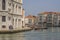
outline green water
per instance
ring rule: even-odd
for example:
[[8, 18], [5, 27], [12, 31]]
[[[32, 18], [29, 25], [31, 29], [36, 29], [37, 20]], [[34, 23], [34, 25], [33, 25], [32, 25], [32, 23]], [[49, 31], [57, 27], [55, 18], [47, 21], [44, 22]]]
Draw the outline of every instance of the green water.
[[60, 27], [55, 27], [53, 28], [52, 26], [51, 28], [45, 29], [35, 30], [37, 31], [34, 30], [26, 32], [22, 32], [13, 34], [0, 34], [0, 40], [60, 40]]

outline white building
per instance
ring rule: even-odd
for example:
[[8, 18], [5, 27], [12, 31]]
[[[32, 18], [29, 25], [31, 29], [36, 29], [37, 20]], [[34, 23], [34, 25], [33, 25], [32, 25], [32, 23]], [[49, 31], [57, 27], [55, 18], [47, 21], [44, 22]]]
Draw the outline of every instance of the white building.
[[22, 0], [0, 0], [0, 30], [18, 30], [22, 28]]
[[25, 25], [28, 25], [29, 21], [29, 19], [27, 18], [25, 18]]
[[45, 22], [46, 22], [46, 26], [49, 27], [55, 27], [60, 26], [60, 12], [44, 12], [39, 14], [38, 15], [38, 23], [40, 26]]
[[58, 13], [57, 13], [53, 15], [53, 22], [52, 20], [54, 27], [55, 25], [55, 27], [59, 25], [59, 19], [58, 21], [59, 17], [58, 19], [59, 15]]
[[25, 24], [25, 11], [26, 10], [22, 9], [22, 17], [23, 15], [22, 22], [22, 28], [24, 28]]
[[52, 26], [57, 27], [59, 25], [59, 21], [60, 17], [59, 19], [60, 14], [59, 16], [60, 13], [56, 12], [50, 12], [47, 16], [47, 26], [48, 24], [51, 28], [51, 26], [54, 27]]
[[27, 15], [29, 16], [25, 16], [25, 26], [28, 25], [29, 26], [33, 26], [37, 25], [37, 21], [38, 17], [33, 15]]
[[40, 13], [38, 15], [38, 26], [41, 27], [46, 27], [46, 20], [47, 14], [44, 12]]

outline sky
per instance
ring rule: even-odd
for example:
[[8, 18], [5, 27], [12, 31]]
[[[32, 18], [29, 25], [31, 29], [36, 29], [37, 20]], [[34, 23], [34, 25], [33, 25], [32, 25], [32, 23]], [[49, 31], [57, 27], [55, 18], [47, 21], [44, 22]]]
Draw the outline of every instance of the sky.
[[60, 0], [23, 0], [23, 7], [25, 10], [25, 15], [37, 15], [38, 13], [45, 12], [60, 12]]

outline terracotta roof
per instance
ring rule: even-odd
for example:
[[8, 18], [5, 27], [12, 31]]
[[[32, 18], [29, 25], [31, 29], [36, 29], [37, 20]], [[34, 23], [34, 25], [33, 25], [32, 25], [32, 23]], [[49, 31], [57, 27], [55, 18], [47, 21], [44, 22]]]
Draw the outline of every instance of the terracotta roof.
[[[42, 14], [60, 14], [60, 12], [42, 12]], [[39, 14], [40, 14], [40, 13], [39, 12]]]
[[30, 15], [29, 15], [24, 18], [36, 18], [36, 16]]

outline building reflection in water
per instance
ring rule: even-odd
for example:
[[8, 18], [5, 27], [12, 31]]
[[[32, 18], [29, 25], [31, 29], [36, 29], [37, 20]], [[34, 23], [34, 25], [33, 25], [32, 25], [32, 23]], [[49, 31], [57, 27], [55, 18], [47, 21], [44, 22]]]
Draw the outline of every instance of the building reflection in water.
[[23, 33], [19, 32], [21, 33], [11, 34], [0, 34], [0, 40], [60, 40], [60, 27], [53, 27], [55, 28], [49, 27], [51, 28], [46, 29], [34, 30], [26, 32], [21, 32]]
[[0, 34], [0, 40], [24, 40], [24, 38], [22, 37], [24, 37], [23, 33], [19, 33], [15, 34]]

